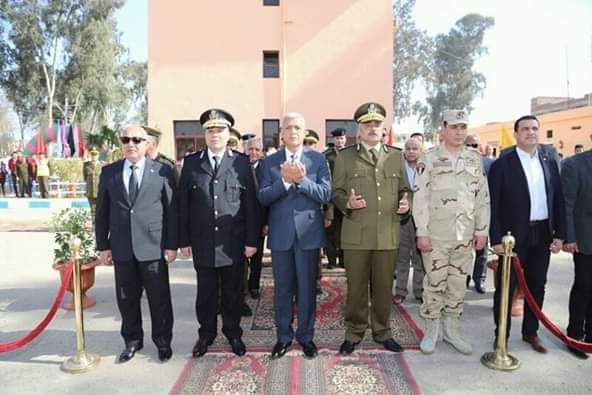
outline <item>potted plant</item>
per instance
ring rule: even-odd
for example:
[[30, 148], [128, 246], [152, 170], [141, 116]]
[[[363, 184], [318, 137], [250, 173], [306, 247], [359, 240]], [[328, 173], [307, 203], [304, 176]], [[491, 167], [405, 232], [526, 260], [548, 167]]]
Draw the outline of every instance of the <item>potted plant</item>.
[[[98, 256], [96, 251], [90, 210], [81, 208], [72, 209], [66, 208], [54, 214], [51, 219], [49, 225], [50, 231], [55, 233], [54, 238], [55, 243], [53, 268], [60, 272], [61, 282], [65, 281], [65, 270], [68, 263], [73, 262], [73, 259], [69, 244], [72, 239], [79, 238], [81, 242], [80, 253], [79, 253], [81, 264], [81, 280], [82, 302], [83, 308], [88, 308], [95, 305], [96, 301], [86, 295], [86, 291], [91, 288], [94, 283], [95, 277], [95, 268], [99, 263]], [[64, 303], [62, 307], [68, 310], [74, 310], [74, 305], [73, 301]], [[72, 279], [67, 289], [73, 293]]]

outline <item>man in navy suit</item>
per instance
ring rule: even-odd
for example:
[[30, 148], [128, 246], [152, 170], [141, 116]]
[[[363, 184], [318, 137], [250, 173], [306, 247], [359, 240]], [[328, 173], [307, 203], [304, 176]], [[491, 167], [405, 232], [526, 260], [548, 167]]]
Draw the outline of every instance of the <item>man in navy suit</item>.
[[[488, 179], [491, 198], [491, 217], [490, 234], [491, 244], [497, 253], [503, 253], [501, 239], [509, 230], [516, 239], [516, 251], [523, 267], [527, 284], [538, 305], [542, 308], [551, 252], [556, 253], [561, 250], [565, 229], [564, 205], [557, 158], [541, 148], [538, 143], [540, 123], [536, 117], [528, 115], [520, 118], [514, 123], [514, 135], [517, 143], [515, 149], [502, 156], [492, 164]], [[548, 352], [537, 335], [539, 323], [529, 307], [525, 306], [522, 327], [522, 339], [531, 345], [534, 350], [541, 353]], [[496, 325], [496, 337], [499, 315], [501, 290], [497, 288], [494, 297], [494, 318]], [[510, 296], [514, 293], [516, 285], [516, 276], [512, 269], [510, 280]], [[507, 336], [509, 336], [511, 320], [511, 306], [508, 306], [508, 315]], [[495, 274], [501, 277], [501, 269]]]
[[[297, 113], [286, 113], [282, 120], [281, 134], [285, 147], [265, 159], [262, 167], [258, 198], [262, 205], [269, 207], [268, 218], [269, 231], [268, 238], [268, 245], [271, 250], [273, 263], [275, 318], [277, 341], [272, 351], [272, 358], [280, 358], [286, 353], [294, 337], [302, 347], [305, 357], [314, 358], [317, 354], [317, 348], [313, 341], [316, 305], [316, 283], [319, 251], [325, 242], [322, 205], [329, 202], [331, 194], [331, 184], [328, 166], [324, 156], [320, 153], [302, 147], [306, 131], [305, 121], [302, 115]], [[293, 303], [295, 296], [298, 304], [298, 327], [295, 333], [292, 328], [293, 314]]]
[[172, 337], [173, 317], [167, 264], [175, 260], [177, 247], [177, 214], [174, 176], [171, 168], [145, 156], [147, 147], [147, 133], [142, 127], [136, 126], [124, 129], [121, 138], [125, 158], [103, 168], [100, 177], [96, 209], [96, 240], [102, 264], [114, 263], [117, 302], [122, 318], [121, 333], [125, 342], [125, 348], [118, 358], [120, 363], [129, 361], [143, 346], [143, 335], [140, 299], [144, 288], [148, 298], [152, 324], [152, 338], [158, 349], [159, 360], [164, 362], [171, 358], [172, 352], [170, 345]]

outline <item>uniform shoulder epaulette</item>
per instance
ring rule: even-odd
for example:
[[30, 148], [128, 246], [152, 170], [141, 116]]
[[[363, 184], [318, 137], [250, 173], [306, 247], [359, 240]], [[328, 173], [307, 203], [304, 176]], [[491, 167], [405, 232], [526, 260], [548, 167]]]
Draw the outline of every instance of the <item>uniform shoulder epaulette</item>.
[[383, 145], [389, 149], [392, 149], [398, 151], [402, 151], [402, 149], [398, 147], [386, 144]]
[[358, 145], [359, 144], [351, 144], [353, 145], [349, 145], [342, 148], [337, 151], [344, 151], [353, 149], [357, 149]]

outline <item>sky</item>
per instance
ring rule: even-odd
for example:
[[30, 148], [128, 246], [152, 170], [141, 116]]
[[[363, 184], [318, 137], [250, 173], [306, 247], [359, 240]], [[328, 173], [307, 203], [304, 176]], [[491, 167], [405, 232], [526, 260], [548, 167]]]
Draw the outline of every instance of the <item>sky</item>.
[[[592, 93], [592, 0], [416, 0], [414, 18], [419, 28], [427, 30], [431, 35], [448, 32], [457, 20], [470, 12], [494, 17], [496, 25], [486, 33], [484, 44], [489, 50], [475, 65], [475, 70], [485, 74], [487, 85], [482, 97], [473, 101], [474, 110], [471, 115], [471, 124], [475, 126], [490, 122], [510, 120], [530, 112], [530, 99], [536, 96], [567, 96], [567, 76], [569, 71], [569, 92], [571, 97], [581, 97], [587, 93]], [[130, 50], [130, 58], [144, 62], [147, 58], [147, 0], [128, 0], [126, 4], [117, 14], [123, 42]], [[417, 130], [421, 127], [413, 117], [400, 123], [397, 130]], [[424, 99], [423, 90], [420, 86], [413, 92], [416, 100]]]

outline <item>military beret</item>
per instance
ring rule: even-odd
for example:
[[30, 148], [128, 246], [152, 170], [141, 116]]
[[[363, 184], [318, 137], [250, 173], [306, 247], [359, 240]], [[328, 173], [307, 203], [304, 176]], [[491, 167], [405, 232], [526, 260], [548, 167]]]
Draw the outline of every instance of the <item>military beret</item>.
[[161, 136], [162, 134], [162, 132], [156, 129], [146, 126], [142, 126], [142, 127], [146, 132], [149, 136], [157, 137], [157, 138]]
[[347, 135], [346, 134], [346, 130], [343, 128], [338, 128], [333, 130], [329, 133], [334, 137], [338, 137]]
[[467, 111], [463, 110], [445, 110], [443, 113], [443, 122], [445, 122], [449, 125], [463, 124], [468, 125], [469, 121]]
[[203, 128], [205, 129], [217, 127], [224, 128], [233, 126], [235, 121], [231, 114], [223, 110], [219, 109], [209, 109], [202, 113], [199, 120]]
[[354, 114], [354, 120], [358, 123], [363, 123], [373, 121], [383, 121], [386, 117], [386, 112], [385, 108], [381, 105], [377, 103], [373, 102], [369, 102], [362, 105], [358, 107]]
[[314, 130], [310, 129], [306, 129], [306, 134], [303, 141], [315, 144], [319, 142], [319, 136]]

